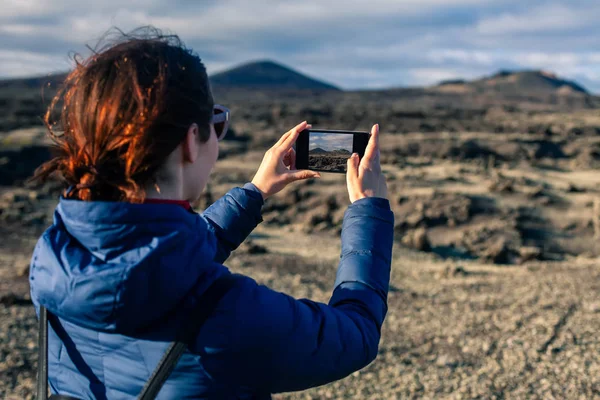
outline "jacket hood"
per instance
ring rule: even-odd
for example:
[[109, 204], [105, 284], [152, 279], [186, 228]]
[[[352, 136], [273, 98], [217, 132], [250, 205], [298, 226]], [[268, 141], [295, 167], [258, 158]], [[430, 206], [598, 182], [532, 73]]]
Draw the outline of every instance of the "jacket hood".
[[206, 288], [222, 271], [223, 267], [213, 262], [216, 250], [216, 240], [205, 219], [200, 215], [173, 204], [134, 204], [123, 202], [87, 202], [62, 198], [55, 211], [53, 224], [42, 236], [35, 247], [30, 274], [32, 299], [60, 317], [77, 324], [97, 330], [125, 333], [140, 329], [165, 316], [194, 288], [197, 293], [203, 290], [197, 286], [202, 285]]

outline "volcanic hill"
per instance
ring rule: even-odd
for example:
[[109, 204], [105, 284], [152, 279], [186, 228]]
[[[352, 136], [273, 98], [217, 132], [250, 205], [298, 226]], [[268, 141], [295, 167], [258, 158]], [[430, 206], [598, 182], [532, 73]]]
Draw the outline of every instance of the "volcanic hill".
[[336, 86], [311, 78], [283, 65], [270, 61], [259, 61], [247, 63], [226, 71], [210, 76], [212, 86], [244, 87], [251, 88], [286, 89], [333, 90], [339, 90]]
[[539, 70], [509, 71], [507, 70], [502, 70], [493, 75], [470, 81], [464, 80], [453, 80], [443, 81], [432, 89], [444, 92], [460, 92], [464, 93], [473, 92], [495, 92], [499, 94], [522, 94], [526, 93], [543, 94], [585, 95], [589, 92], [580, 85], [573, 81], [561, 78], [555, 74], [550, 72]]

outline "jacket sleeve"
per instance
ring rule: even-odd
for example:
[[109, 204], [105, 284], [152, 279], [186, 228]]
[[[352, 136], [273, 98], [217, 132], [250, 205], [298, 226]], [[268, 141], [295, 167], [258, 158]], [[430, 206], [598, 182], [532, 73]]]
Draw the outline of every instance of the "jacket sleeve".
[[248, 277], [239, 290], [226, 295], [219, 313], [208, 321], [199, 334], [193, 351], [201, 354], [204, 369], [214, 378], [226, 384], [247, 387], [260, 392], [273, 393], [306, 389], [340, 379], [368, 365], [377, 356], [381, 328], [387, 309], [387, 295], [389, 283], [393, 237], [393, 215], [386, 199], [369, 198], [357, 201], [348, 208], [343, 221], [341, 258], [332, 296], [328, 305], [304, 299], [299, 300], [259, 285]]
[[217, 239], [217, 250], [214, 261], [222, 264], [229, 257], [230, 253], [239, 246], [262, 220], [261, 211], [264, 201], [260, 191], [251, 183], [246, 183], [243, 188], [235, 188], [231, 190], [206, 209], [201, 215], [208, 223], [209, 227], [213, 232]]

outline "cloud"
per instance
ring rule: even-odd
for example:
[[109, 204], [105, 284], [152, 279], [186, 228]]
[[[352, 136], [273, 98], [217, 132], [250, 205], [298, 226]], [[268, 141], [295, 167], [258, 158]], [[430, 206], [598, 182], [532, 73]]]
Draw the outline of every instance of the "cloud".
[[27, 76], [40, 75], [48, 73], [55, 73], [62, 72], [68, 69], [70, 65], [66, 56], [62, 58], [60, 55], [54, 56], [25, 51], [6, 51], [0, 49], [0, 72], [0, 76], [12, 76], [16, 70], [19, 75]]
[[353, 140], [353, 136], [349, 134], [315, 133], [311, 132], [309, 139], [309, 149], [313, 149], [319, 147], [327, 151], [330, 151], [338, 149], [345, 149], [352, 152]]
[[506, 12], [498, 16], [482, 19], [476, 26], [476, 30], [481, 34], [494, 35], [532, 33], [537, 34], [545, 32], [561, 32], [573, 30], [579, 30], [585, 27], [597, 24], [598, 13], [600, 9], [599, 5], [591, 2], [586, 7], [576, 8], [567, 4], [569, 3], [545, 5], [533, 8], [521, 13]]
[[600, 91], [600, 70], [598, 40], [600, 36], [600, 3], [596, 0], [558, 0], [550, 3], [542, 0], [373, 0], [366, 2], [349, 2], [344, 0], [289, 2], [274, 0], [208, 0], [203, 2], [146, 0], [87, 2], [72, 0], [4, 0], [0, 12], [0, 76], [19, 76], [53, 71], [67, 63], [69, 50], [87, 54], [86, 44], [93, 46], [109, 27], [117, 26], [126, 31], [142, 25], [150, 24], [179, 34], [186, 44], [198, 52], [211, 73], [251, 60], [270, 58], [284, 63], [303, 72], [348, 89], [357, 88], [431, 84], [440, 80], [460, 77], [469, 78], [490, 74], [501, 68], [538, 68], [550, 70], [585, 83], [591, 90]]

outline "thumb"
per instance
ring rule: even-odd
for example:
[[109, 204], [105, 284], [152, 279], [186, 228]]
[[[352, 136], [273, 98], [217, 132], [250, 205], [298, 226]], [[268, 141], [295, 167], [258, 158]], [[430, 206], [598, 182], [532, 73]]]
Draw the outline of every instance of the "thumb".
[[351, 157], [347, 161], [347, 171], [346, 176], [347, 186], [349, 193], [352, 199], [352, 194], [356, 185], [356, 181], [358, 178], [358, 155], [354, 152]]
[[289, 172], [285, 174], [285, 178], [287, 182], [290, 182], [312, 178], [318, 178], [321, 176], [318, 172], [307, 170], [297, 170], [295, 171]]
[[351, 157], [347, 159], [347, 177], [348, 179], [358, 177], [358, 173], [359, 157], [357, 153], [353, 153]]

